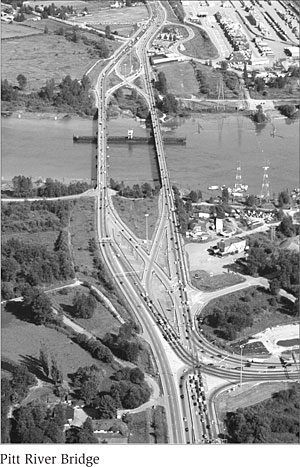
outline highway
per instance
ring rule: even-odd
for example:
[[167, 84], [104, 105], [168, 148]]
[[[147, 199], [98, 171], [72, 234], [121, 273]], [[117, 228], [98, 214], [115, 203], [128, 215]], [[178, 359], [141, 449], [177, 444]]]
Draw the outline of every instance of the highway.
[[[241, 373], [240, 357], [217, 349], [197, 333], [190, 304], [189, 294], [193, 290], [189, 282], [188, 271], [176, 214], [175, 199], [167, 167], [161, 131], [152, 86], [152, 72], [146, 50], [166, 20], [166, 12], [159, 1], [148, 2], [150, 17], [147, 23], [143, 24], [130, 39], [117, 50], [99, 76], [96, 89], [98, 112], [97, 159], [97, 231], [100, 251], [106, 266], [116, 281], [116, 285], [139, 322], [154, 354], [163, 390], [169, 434], [169, 444], [214, 442], [216, 438], [215, 419], [212, 408], [207, 406], [203, 382], [204, 374], [217, 376], [224, 379], [225, 384], [239, 382]], [[149, 106], [158, 162], [161, 186], [159, 204], [160, 210], [155, 232], [151, 241], [146, 244], [136, 237], [122, 221], [114, 209], [108, 183], [109, 154], [107, 152], [107, 135], [106, 108], [112, 93], [122, 85], [130, 86], [143, 96]], [[270, 372], [265, 364], [254, 365], [242, 368], [244, 381], [266, 381], [298, 378], [293, 368], [288, 370], [278, 367]], [[139, 70], [126, 76], [122, 76], [120, 63], [133, 48], [140, 62]], [[168, 322], [156, 288], [157, 280], [164, 291], [162, 297], [171, 302], [177, 324], [176, 329]], [[169, 275], [158, 262], [162, 238], [166, 238], [166, 246]], [[114, 71], [123, 81], [108, 90], [107, 78]], [[140, 89], [133, 82], [138, 76], [142, 78], [144, 89]], [[227, 368], [217, 363], [221, 359], [226, 360]], [[216, 363], [212, 363], [212, 359], [216, 359]]]

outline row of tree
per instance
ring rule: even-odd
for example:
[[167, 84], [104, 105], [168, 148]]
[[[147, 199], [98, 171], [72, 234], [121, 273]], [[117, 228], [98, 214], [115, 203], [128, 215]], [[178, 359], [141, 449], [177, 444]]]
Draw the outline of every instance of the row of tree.
[[137, 363], [140, 355], [143, 352], [144, 348], [137, 336], [138, 329], [136, 325], [132, 322], [128, 322], [120, 326], [118, 334], [107, 333], [104, 337], [103, 341], [106, 346], [110, 348], [113, 353], [118, 357], [124, 360], [129, 361], [133, 363]]
[[136, 184], [131, 187], [125, 185], [123, 181], [117, 182], [110, 178], [110, 187], [118, 192], [120, 196], [132, 198], [146, 198], [155, 196], [158, 193], [159, 189], [158, 187], [152, 188], [150, 184], [146, 182], [141, 185]]
[[91, 337], [89, 337], [85, 334], [77, 334], [75, 338], [74, 337], [74, 342], [81, 346], [83, 349], [88, 351], [94, 358], [102, 361], [105, 363], [112, 363], [114, 358], [111, 350], [98, 339]]

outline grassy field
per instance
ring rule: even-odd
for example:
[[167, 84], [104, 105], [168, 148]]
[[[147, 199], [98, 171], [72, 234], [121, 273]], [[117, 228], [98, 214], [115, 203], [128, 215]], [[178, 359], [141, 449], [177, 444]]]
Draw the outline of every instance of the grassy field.
[[1, 38], [2, 40], [20, 37], [37, 34], [42, 34], [43, 31], [26, 26], [28, 25], [17, 23], [1, 23]]
[[[66, 30], [71, 28], [55, 21], [47, 20], [43, 20], [38, 22], [32, 23], [25, 29], [35, 35], [27, 37], [26, 40], [16, 37], [2, 42], [2, 79], [6, 78], [13, 84], [17, 84], [16, 79], [17, 75], [21, 73], [27, 77], [27, 83], [26, 91], [36, 90], [41, 88], [45, 83], [47, 79], [54, 78], [57, 83], [59, 81], [68, 74], [73, 78], [81, 79], [83, 75], [99, 58], [90, 45], [86, 45], [80, 40], [76, 43], [66, 40], [65, 37], [52, 33], [62, 27]], [[106, 41], [111, 54], [121, 44], [117, 41]], [[98, 36], [88, 33], [84, 33], [85, 36], [94, 41], [101, 40]], [[36, 35], [40, 32], [44, 30], [46, 25], [49, 30], [49, 34]]]
[[237, 388], [234, 392], [230, 391], [229, 393], [226, 391], [222, 392], [216, 399], [216, 405], [217, 411], [221, 420], [225, 420], [226, 412], [234, 411], [240, 408], [244, 408], [261, 402], [272, 397], [272, 394], [281, 390], [288, 390], [290, 383], [286, 382], [276, 382], [274, 383], [267, 383], [255, 384], [251, 383], [246, 385], [246, 390], [243, 385], [243, 389]]
[[146, 224], [145, 213], [149, 214], [148, 220], [149, 232], [149, 239], [152, 237], [158, 217], [158, 197], [132, 200], [133, 199], [122, 198], [117, 195], [112, 198], [114, 206], [121, 218], [137, 237], [144, 239], [146, 238]]
[[[93, 317], [89, 319], [83, 319], [75, 318], [74, 321], [98, 337], [102, 338], [108, 332], [117, 333], [120, 326], [120, 324], [106, 308], [101, 303], [97, 301], [97, 305]], [[64, 312], [69, 313], [71, 318], [73, 319], [72, 314], [72, 305], [76, 292], [83, 293], [87, 295], [89, 291], [88, 287], [78, 286], [80, 287], [66, 289], [67, 293], [66, 295], [58, 292], [54, 292], [49, 295], [53, 304], [57, 306], [58, 304]]]
[[191, 26], [195, 34], [194, 38], [189, 41], [184, 43], [185, 50], [183, 52], [184, 54], [195, 58], [202, 59], [212, 59], [218, 57], [218, 52], [214, 45], [209, 38], [205, 31], [200, 28]]
[[160, 72], [162, 71], [165, 74], [167, 82], [168, 92], [169, 92], [179, 97], [189, 98], [193, 95], [198, 95], [199, 91], [199, 86], [195, 76], [194, 71], [190, 63], [186, 63], [174, 62], [176, 63], [160, 65], [157, 70]]
[[77, 345], [73, 343], [71, 339], [56, 330], [47, 328], [43, 326], [39, 326], [23, 321], [19, 306], [15, 304], [14, 309], [10, 312], [4, 310], [1, 315], [2, 329], [2, 340], [1, 347], [3, 356], [19, 363], [25, 363], [33, 373], [37, 373], [38, 367], [35, 359], [38, 359], [41, 343], [44, 342], [48, 349], [50, 354], [54, 356], [62, 368], [64, 375], [68, 380], [67, 375], [76, 371], [79, 366], [96, 364], [100, 365], [98, 361], [92, 358], [89, 353], [85, 351]]
[[93, 25], [100, 24], [108, 24], [111, 26], [112, 30], [116, 29], [118, 24], [134, 24], [138, 22], [142, 21], [148, 18], [148, 14], [147, 9], [144, 5], [139, 5], [135, 7], [126, 7], [118, 9], [104, 8], [105, 4], [101, 2], [101, 9], [99, 9], [99, 3], [97, 2], [93, 5], [94, 2], [88, 2], [87, 7], [90, 15], [82, 17], [74, 18], [76, 23], [85, 23]]
[[209, 292], [217, 290], [237, 284], [245, 281], [245, 279], [239, 275], [235, 274], [231, 274], [229, 273], [210, 276], [207, 271], [199, 270], [195, 270], [190, 273], [192, 285], [200, 290]]
[[128, 426], [130, 431], [129, 440], [129, 444], [146, 444], [150, 443], [150, 408], [145, 411], [129, 415], [130, 422], [129, 420]]
[[94, 199], [82, 199], [77, 201], [72, 211], [70, 225], [69, 229], [71, 234], [72, 252], [74, 262], [81, 274], [85, 271], [90, 274], [93, 270], [93, 257], [89, 250], [89, 240], [94, 238]]

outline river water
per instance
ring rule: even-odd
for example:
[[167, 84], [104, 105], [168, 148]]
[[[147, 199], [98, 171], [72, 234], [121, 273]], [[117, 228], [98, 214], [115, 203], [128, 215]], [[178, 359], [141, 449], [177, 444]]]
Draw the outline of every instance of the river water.
[[[249, 193], [260, 194], [263, 174], [263, 166], [267, 163], [269, 167], [269, 178], [271, 186], [271, 193], [299, 186], [299, 122], [293, 123], [283, 118], [273, 119], [277, 132], [272, 136], [272, 127], [269, 122], [264, 128], [257, 127], [249, 118], [238, 115], [197, 115], [186, 118], [178, 118], [169, 126], [163, 127], [167, 136], [187, 136], [187, 146], [165, 146], [166, 156], [172, 182], [177, 184], [179, 188], [199, 189], [208, 194], [207, 187], [211, 185], [234, 186], [237, 163], [241, 163], [243, 183], [249, 185]], [[96, 130], [93, 120], [75, 118], [67, 120], [15, 118], [2, 118], [2, 178], [8, 180], [18, 174], [44, 178], [49, 177], [67, 181], [78, 179], [90, 179], [94, 168], [95, 145], [90, 144], [73, 144], [72, 135], [92, 135]], [[122, 146], [111, 145], [109, 149], [109, 176], [130, 185], [146, 181], [153, 182], [158, 176], [154, 148], [148, 145]], [[135, 120], [123, 115], [109, 121], [108, 127], [110, 135], [127, 135], [127, 130], [133, 128], [135, 135], [145, 135], [149, 132]]]

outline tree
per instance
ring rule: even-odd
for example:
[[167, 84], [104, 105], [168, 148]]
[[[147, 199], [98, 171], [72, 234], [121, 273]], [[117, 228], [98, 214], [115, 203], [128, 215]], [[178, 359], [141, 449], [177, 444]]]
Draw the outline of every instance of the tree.
[[90, 294], [88, 296], [82, 293], [78, 292], [77, 292], [74, 298], [73, 303], [73, 312], [74, 316], [87, 319], [92, 317], [94, 313], [97, 303], [97, 302], [94, 296]]
[[288, 237], [292, 237], [295, 233], [295, 226], [293, 225], [293, 221], [291, 217], [289, 215], [285, 215], [287, 216], [284, 216], [279, 226], [277, 227], [277, 231], [281, 232], [284, 236]]
[[108, 39], [112, 38], [111, 37], [111, 29], [109, 25], [108, 24], [105, 28], [105, 37]]
[[290, 202], [290, 197], [288, 192], [287, 191], [283, 191], [279, 193], [278, 198], [278, 203], [280, 208], [281, 208], [285, 205], [288, 205]]
[[38, 291], [38, 293], [33, 299], [30, 305], [31, 309], [31, 316], [34, 323], [38, 325], [45, 324], [53, 320], [53, 314], [50, 300], [46, 294], [42, 291]]
[[155, 82], [155, 87], [160, 93], [164, 95], [167, 94], [167, 82], [166, 77], [164, 73], [165, 72], [159, 72], [157, 77], [158, 79], [156, 83]]
[[85, 422], [83, 424], [81, 429], [78, 434], [77, 443], [82, 444], [97, 444], [98, 442], [97, 438], [94, 436], [93, 431], [93, 427], [92, 422], [90, 418], [87, 418]]
[[190, 198], [192, 203], [197, 203], [199, 198], [198, 193], [196, 191], [192, 190], [189, 194], [189, 198]]
[[117, 414], [117, 407], [115, 399], [110, 395], [108, 394], [104, 394], [99, 398], [98, 407], [99, 414], [100, 418], [107, 419], [109, 419], [116, 418]]
[[47, 25], [45, 25], [44, 30], [44, 34], [48, 34], [49, 30]]
[[24, 90], [27, 84], [27, 79], [23, 74], [19, 74], [17, 77], [17, 79], [19, 86], [22, 91]]
[[269, 289], [271, 294], [276, 296], [277, 294], [278, 296], [281, 286], [280, 281], [276, 278], [274, 278], [271, 282], [270, 280]]
[[50, 367], [48, 350], [45, 344], [43, 342], [40, 349], [39, 358], [39, 360], [42, 368], [46, 376], [49, 377], [50, 375], [50, 371], [51, 367]]
[[63, 381], [63, 374], [61, 368], [59, 368], [57, 360], [53, 357], [52, 356], [51, 365], [51, 369], [50, 371], [51, 377], [55, 384], [64, 382]]
[[246, 205], [252, 207], [256, 205], [257, 203], [257, 197], [256, 199], [255, 195], [249, 195], [246, 200]]
[[223, 188], [222, 193], [222, 203], [228, 204], [229, 198], [229, 193], [228, 188]]

